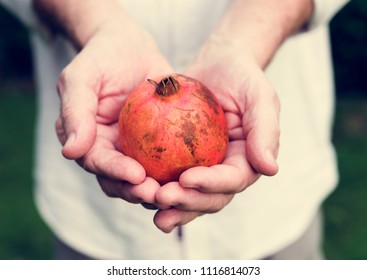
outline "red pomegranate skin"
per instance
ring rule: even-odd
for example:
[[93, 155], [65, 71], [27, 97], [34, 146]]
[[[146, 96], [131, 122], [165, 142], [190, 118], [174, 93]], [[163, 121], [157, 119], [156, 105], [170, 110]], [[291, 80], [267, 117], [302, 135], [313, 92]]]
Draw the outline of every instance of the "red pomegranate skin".
[[173, 74], [159, 79], [145, 81], [136, 87], [128, 97], [120, 112], [119, 119], [120, 147], [122, 153], [135, 159], [144, 167], [148, 176], [153, 178], [162, 184], [172, 181], [178, 181], [180, 174], [189, 168], [196, 166], [211, 166], [222, 162], [227, 151], [228, 139], [228, 130], [226, 121], [223, 111], [216, 98], [207, 87], [195, 79], [179, 74]]

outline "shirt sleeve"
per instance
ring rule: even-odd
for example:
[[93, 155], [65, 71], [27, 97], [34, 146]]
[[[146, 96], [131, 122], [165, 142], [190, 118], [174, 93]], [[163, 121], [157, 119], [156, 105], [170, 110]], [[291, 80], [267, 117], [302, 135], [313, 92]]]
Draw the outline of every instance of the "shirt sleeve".
[[312, 29], [320, 25], [328, 23], [332, 18], [349, 0], [313, 0], [314, 2], [314, 12], [312, 17], [308, 25], [308, 29]]

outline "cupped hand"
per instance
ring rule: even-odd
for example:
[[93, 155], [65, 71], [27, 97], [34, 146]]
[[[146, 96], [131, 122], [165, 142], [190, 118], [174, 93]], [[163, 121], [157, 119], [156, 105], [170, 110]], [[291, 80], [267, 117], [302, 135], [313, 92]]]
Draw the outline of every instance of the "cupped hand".
[[267, 80], [263, 71], [252, 55], [244, 51], [226, 46], [212, 45], [202, 51], [194, 65], [187, 70], [186, 74], [199, 80], [209, 87], [217, 97], [222, 106], [226, 116], [229, 130], [229, 142], [227, 154], [222, 164], [209, 167], [194, 167], [184, 172], [180, 177], [179, 182], [172, 182], [162, 187], [156, 194], [158, 203], [172, 206], [172, 208], [158, 211], [154, 220], [156, 226], [165, 232], [171, 232], [176, 226], [186, 224], [201, 215], [220, 211], [231, 201], [235, 194], [241, 192], [256, 181], [262, 175], [272, 176], [276, 174], [278, 170], [276, 159], [278, 151], [280, 131], [279, 124], [279, 117], [280, 105], [277, 95]]
[[118, 130], [117, 126], [119, 112], [128, 94], [137, 84], [150, 77], [154, 77], [172, 72], [171, 67], [159, 52], [155, 44], [149, 35], [133, 24], [129, 26], [123, 25], [118, 22], [107, 23], [100, 27], [78, 54], [62, 72], [58, 84], [58, 90], [61, 102], [60, 115], [56, 124], [56, 128], [59, 139], [63, 145], [62, 153], [66, 158], [75, 160], [86, 170], [96, 175], [103, 190], [108, 196], [121, 198], [133, 203], [155, 203], [155, 193], [160, 187], [156, 181], [146, 177], [144, 168], [136, 161], [118, 151]]

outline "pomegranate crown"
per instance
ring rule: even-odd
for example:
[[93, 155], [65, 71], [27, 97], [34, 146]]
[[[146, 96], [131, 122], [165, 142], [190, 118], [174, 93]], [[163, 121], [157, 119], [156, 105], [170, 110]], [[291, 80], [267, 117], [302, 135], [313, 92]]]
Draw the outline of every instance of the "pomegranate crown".
[[158, 83], [155, 81], [151, 79], [147, 79], [148, 81], [149, 82], [154, 85], [156, 89], [156, 93], [161, 96], [170, 96], [174, 94], [178, 91], [180, 86], [177, 80], [175, 79], [171, 76], [168, 76], [164, 78]]

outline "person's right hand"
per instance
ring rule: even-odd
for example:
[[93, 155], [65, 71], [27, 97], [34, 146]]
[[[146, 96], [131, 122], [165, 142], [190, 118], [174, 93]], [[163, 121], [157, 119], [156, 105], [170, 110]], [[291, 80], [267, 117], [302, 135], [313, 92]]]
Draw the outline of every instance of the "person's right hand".
[[148, 78], [152, 78], [173, 72], [171, 67], [161, 54], [150, 36], [132, 22], [128, 27], [125, 22], [116, 21], [103, 24], [66, 68], [62, 72], [58, 84], [58, 90], [61, 102], [61, 112], [56, 124], [56, 128], [59, 140], [63, 144], [62, 153], [66, 158], [75, 160], [86, 170], [96, 175], [103, 190], [108, 196], [121, 198], [132, 203], [155, 203], [155, 192], [161, 187], [156, 181], [146, 177], [144, 168], [136, 161], [118, 151], [118, 131], [117, 126], [119, 111], [130, 91], [139, 83]]

